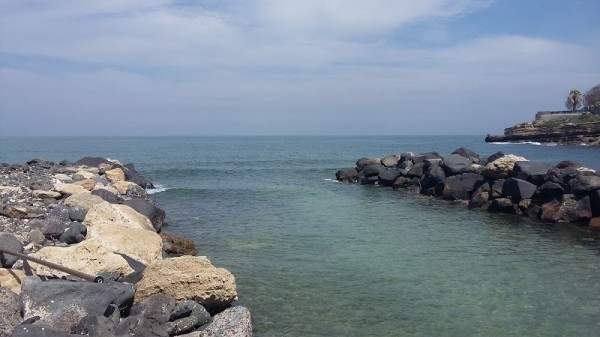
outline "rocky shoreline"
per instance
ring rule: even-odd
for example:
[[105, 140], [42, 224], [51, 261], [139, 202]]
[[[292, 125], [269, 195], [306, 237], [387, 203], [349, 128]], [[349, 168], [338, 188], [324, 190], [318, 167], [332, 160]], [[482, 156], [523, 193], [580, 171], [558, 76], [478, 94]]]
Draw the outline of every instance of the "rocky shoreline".
[[443, 156], [435, 152], [416, 154], [409, 152], [391, 155], [381, 158], [361, 158], [356, 163], [356, 167], [339, 170], [336, 174], [336, 179], [340, 182], [355, 183], [407, 190], [426, 195], [464, 203], [470, 208], [524, 216], [546, 223], [570, 223], [591, 232], [600, 232], [600, 174], [573, 161], [564, 161], [554, 166], [531, 161], [519, 156], [498, 152], [487, 158], [481, 158], [477, 153], [465, 148], [459, 148], [448, 155]]
[[[146, 191], [153, 185], [137, 173], [133, 164], [122, 164], [114, 160], [87, 157], [73, 163], [62, 161], [58, 163], [36, 158], [21, 164], [0, 163], [0, 248], [27, 255], [24, 259], [0, 251], [0, 336], [98, 336], [252, 336], [251, 316], [247, 308], [235, 305], [237, 294], [234, 276], [224, 268], [216, 268], [206, 256], [196, 256], [196, 249], [192, 240], [161, 232], [166, 213], [156, 206]], [[89, 282], [60, 270], [30, 261], [31, 257], [73, 269], [102, 283]]]

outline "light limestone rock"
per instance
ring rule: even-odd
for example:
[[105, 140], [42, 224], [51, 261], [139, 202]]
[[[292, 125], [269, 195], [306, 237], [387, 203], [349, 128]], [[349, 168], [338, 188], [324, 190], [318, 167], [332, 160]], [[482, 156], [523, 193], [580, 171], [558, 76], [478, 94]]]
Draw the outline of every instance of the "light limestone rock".
[[26, 277], [25, 273], [21, 270], [0, 268], [0, 287], [7, 288], [19, 295], [21, 291], [21, 286], [22, 280]]
[[198, 332], [199, 337], [253, 337], [253, 330], [250, 311], [245, 307], [239, 306], [235, 306], [225, 310], [219, 314], [215, 315], [211, 323], [203, 330]]
[[72, 180], [73, 179], [69, 176], [65, 174], [55, 174], [53, 178], [62, 182], [71, 182]]
[[124, 254], [142, 263], [147, 265], [156, 260], [162, 258], [162, 239], [156, 232], [143, 229], [106, 225], [108, 224], [96, 225], [88, 229], [87, 238], [99, 241], [106, 249], [116, 253]]
[[22, 191], [20, 187], [16, 186], [15, 187], [11, 186], [0, 186], [0, 195], [3, 195], [11, 193], [21, 193]]
[[483, 176], [489, 179], [502, 179], [510, 177], [513, 169], [516, 162], [521, 161], [528, 161], [526, 158], [510, 154], [499, 158], [492, 162], [486, 165], [483, 171]]
[[132, 182], [123, 181], [119, 181], [119, 182], [112, 184], [112, 187], [116, 189], [120, 195], [126, 195], [127, 192], [130, 187], [133, 187], [138, 186], [138, 185]]
[[57, 199], [61, 197], [62, 196], [59, 192], [53, 191], [38, 190], [34, 190], [31, 195], [35, 198], [52, 198]]
[[96, 184], [93, 190], [97, 190], [101, 189], [106, 190], [114, 194], [118, 195], [119, 193], [119, 191], [113, 187], [111, 186], [104, 186], [104, 185], [100, 183], [96, 183]]
[[[33, 256], [54, 263], [95, 276], [103, 272], [116, 272], [125, 275], [135, 272], [123, 257], [110, 251], [102, 246], [101, 243], [95, 240], [84, 240], [81, 243], [67, 247], [45, 247], [36, 252]], [[62, 277], [69, 274], [31, 262], [30, 264], [35, 271], [37, 275], [52, 277]]]
[[96, 204], [100, 203], [105, 202], [100, 196], [92, 195], [89, 191], [85, 190], [85, 192], [72, 195], [64, 201], [64, 205], [72, 207], [75, 206], [80, 206], [87, 210]]
[[78, 170], [73, 176], [74, 177], [85, 179], [91, 179], [95, 177], [96, 175], [96, 174], [85, 169], [80, 169], [82, 170]]
[[75, 185], [76, 185], [80, 186], [89, 191], [93, 190], [96, 184], [96, 181], [92, 179], [85, 179], [72, 183]]
[[139, 213], [129, 206], [118, 204], [113, 204], [103, 201], [103, 202], [93, 205], [88, 211], [83, 223], [88, 226], [89, 229], [97, 226], [124, 227], [136, 229], [142, 229], [156, 232], [150, 220], [145, 216]]
[[81, 186], [76, 185], [68, 183], [59, 183], [61, 182], [54, 184], [53, 190], [60, 193], [62, 195], [68, 194], [69, 195], [73, 195], [86, 192], [89, 193], [89, 191], [88, 191]]
[[125, 175], [122, 169], [120, 168], [114, 168], [116, 169], [109, 170], [105, 172], [105, 176], [110, 182], [115, 183], [122, 181], [125, 181]]
[[137, 284], [136, 301], [158, 293], [167, 293], [177, 300], [195, 300], [210, 310], [214, 308], [220, 308], [228, 305], [237, 299], [237, 291], [234, 277], [227, 269], [214, 267], [206, 256], [182, 256], [179, 257], [157, 260], [148, 266], [145, 270], [142, 278]]

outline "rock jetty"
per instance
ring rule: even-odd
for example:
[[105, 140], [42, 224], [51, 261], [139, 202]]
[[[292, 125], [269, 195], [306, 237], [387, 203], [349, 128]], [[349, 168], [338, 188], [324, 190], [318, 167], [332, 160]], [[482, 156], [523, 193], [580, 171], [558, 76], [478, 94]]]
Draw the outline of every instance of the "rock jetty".
[[[24, 258], [0, 252], [0, 337], [9, 336], [92, 336], [96, 337], [127, 336], [252, 336], [251, 316], [247, 308], [234, 305], [237, 298], [235, 278], [227, 269], [215, 267], [206, 256], [196, 256], [196, 249], [192, 240], [160, 232], [165, 223], [165, 212], [157, 207], [146, 191], [153, 186], [137, 172], [132, 164], [122, 164], [114, 160], [86, 157], [74, 163], [63, 161], [56, 163], [36, 158], [21, 164], [0, 163], [0, 248], [28, 256]], [[102, 283], [85, 281], [68, 272], [30, 261], [31, 257], [60, 265], [91, 276]]]
[[336, 174], [336, 179], [341, 182], [356, 183], [410, 190], [422, 194], [465, 203], [469, 208], [486, 210], [492, 212], [509, 213], [533, 218], [548, 223], [572, 223], [593, 231], [600, 231], [600, 174], [573, 161], [563, 161], [554, 166], [528, 160], [519, 156], [498, 152], [487, 158], [481, 158], [477, 153], [465, 148], [460, 148], [447, 155], [443, 156], [435, 152], [416, 154], [409, 152], [392, 155], [382, 158], [362, 158], [357, 161], [355, 167], [339, 170]]

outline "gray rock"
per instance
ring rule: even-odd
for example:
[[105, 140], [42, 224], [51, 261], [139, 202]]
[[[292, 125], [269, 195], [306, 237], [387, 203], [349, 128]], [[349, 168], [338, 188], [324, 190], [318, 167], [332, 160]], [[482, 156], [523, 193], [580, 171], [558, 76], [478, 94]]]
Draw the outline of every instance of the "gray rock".
[[423, 174], [423, 178], [421, 182], [422, 189], [432, 188], [442, 184], [446, 181], [446, 175], [443, 168], [439, 164], [430, 164]]
[[116, 194], [104, 189], [96, 189], [91, 192], [92, 195], [95, 195], [100, 197], [104, 200], [110, 203], [114, 204], [118, 204], [121, 202], [121, 198]]
[[381, 165], [381, 159], [379, 158], [369, 158], [363, 157], [365, 158], [360, 158], [356, 163], [356, 167], [358, 171], [362, 171], [365, 166], [370, 165]]
[[341, 182], [356, 182], [358, 179], [358, 171], [354, 168], [347, 168], [349, 169], [339, 170], [336, 174], [336, 179]]
[[366, 177], [370, 177], [377, 176], [381, 173], [386, 171], [386, 169], [383, 165], [379, 164], [371, 164], [364, 166], [364, 167], [361, 171]]
[[241, 306], [235, 306], [215, 315], [212, 322], [201, 332], [200, 336], [205, 337], [252, 337], [252, 327], [250, 311], [246, 308]]
[[99, 157], [84, 157], [75, 162], [76, 165], [84, 165], [90, 167], [97, 167], [101, 164], [106, 164], [113, 165], [113, 163], [109, 161], [105, 158]]
[[452, 154], [447, 156], [443, 157], [443, 161], [442, 166], [448, 176], [450, 176], [464, 173], [469, 172], [472, 164], [471, 160], [458, 154]]
[[479, 163], [480, 161], [480, 155], [475, 152], [467, 148], [463, 147], [461, 147], [452, 152], [452, 154], [457, 154], [469, 159], [472, 163]]
[[442, 159], [442, 155], [441, 157], [437, 152], [434, 151], [420, 154], [414, 156], [413, 155], [411, 159], [414, 164], [419, 164], [424, 162], [425, 160], [430, 159]]
[[133, 198], [124, 201], [123, 204], [128, 206], [132, 208], [141, 214], [146, 216], [151, 222], [155, 230], [159, 231], [163, 224], [166, 215], [165, 211], [157, 207], [156, 207], [154, 203], [148, 200], [140, 198]]
[[9, 336], [15, 327], [22, 321], [20, 313], [21, 311], [18, 294], [17, 295], [8, 289], [0, 287], [0, 337]]
[[70, 223], [66, 231], [59, 237], [59, 241], [68, 244], [74, 244], [83, 241], [83, 240], [87, 234], [87, 227], [83, 224], [79, 222], [75, 221]]
[[600, 176], [592, 175], [580, 175], [575, 178], [569, 181], [569, 186], [572, 194], [586, 194], [596, 190], [600, 190]]
[[133, 163], [129, 163], [124, 165], [116, 165], [116, 167], [121, 167], [124, 173], [126, 181], [132, 182], [140, 186], [144, 189], [150, 189], [154, 188], [154, 185], [139, 174], [135, 168]]
[[547, 172], [552, 169], [552, 166], [542, 163], [527, 161], [520, 161], [515, 163], [515, 166], [513, 167], [512, 176], [519, 179], [525, 180], [538, 186], [544, 183], [544, 178]]
[[423, 176], [424, 170], [424, 165], [422, 160], [421, 162], [417, 163], [414, 164], [407, 173], [406, 175], [409, 177], [416, 177], [421, 178], [419, 177]]
[[401, 175], [400, 171], [397, 169], [388, 169], [378, 175], [379, 179], [379, 184], [383, 186], [390, 187], [394, 184], [395, 180]]
[[499, 179], [492, 184], [490, 193], [492, 193], [490, 195], [492, 199], [500, 198], [502, 195], [503, 186], [505, 181], [505, 179]]
[[65, 230], [65, 226], [61, 220], [61, 219], [53, 217], [47, 219], [44, 228], [42, 229], [42, 233], [43, 233], [45, 238], [52, 239], [57, 239], [63, 234]]
[[527, 181], [521, 179], [513, 178], [509, 178], [504, 182], [502, 190], [502, 197], [510, 198], [513, 202], [517, 202], [524, 199], [529, 199], [533, 196], [537, 189], [537, 186]]
[[68, 332], [80, 323], [85, 316], [106, 316], [118, 320], [121, 310], [126, 310], [132, 303], [135, 290], [134, 286], [130, 284], [111, 282], [104, 283], [80, 282], [73, 282], [61, 280], [42, 281], [34, 277], [27, 277], [22, 281], [21, 292], [21, 300], [24, 319], [28, 319], [39, 315], [41, 323], [47, 324], [60, 331]]
[[[23, 246], [19, 241], [13, 234], [5, 232], [0, 232], [0, 247], [19, 253], [23, 253]], [[12, 266], [19, 258], [15, 256], [0, 252], [0, 265], [4, 268], [11, 268]]]
[[69, 210], [70, 208], [66, 206], [58, 206], [53, 208], [50, 212], [50, 216], [48, 217], [54, 217], [59, 218], [64, 221], [66, 222], [70, 221]]
[[47, 325], [31, 324], [25, 324], [21, 325], [18, 325], [10, 336], [11, 337], [66, 337], [85, 336], [83, 335], [70, 334], [66, 332], [59, 331]]
[[491, 155], [486, 159], [485, 164], [490, 163], [506, 155], [501, 151], [499, 151]]
[[442, 193], [443, 198], [451, 200], [471, 200], [471, 194], [478, 188], [485, 183], [485, 179], [480, 175], [473, 173], [464, 173], [461, 175], [456, 175], [448, 177], [445, 182]]
[[565, 191], [563, 187], [559, 184], [551, 181], [547, 181], [537, 188], [536, 192], [533, 197], [533, 199], [546, 201], [558, 198], [563, 195]]
[[506, 198], [497, 198], [492, 201], [489, 206], [488, 209], [489, 212], [501, 213], [505, 213], [516, 214], [517, 212], [516, 213], [517, 208], [510, 199]]
[[172, 313], [170, 318], [171, 322], [167, 325], [170, 326], [169, 335], [177, 335], [190, 332], [207, 323], [212, 319], [209, 313], [202, 305], [195, 301], [191, 300], [184, 300], [186, 301], [179, 302]]
[[106, 337], [115, 336], [115, 322], [109, 318], [102, 316], [86, 316], [75, 326], [71, 329], [71, 333], [72, 333], [94, 337]]
[[83, 207], [79, 206], [69, 207], [69, 217], [71, 221], [76, 221], [83, 222], [87, 214], [87, 210]]

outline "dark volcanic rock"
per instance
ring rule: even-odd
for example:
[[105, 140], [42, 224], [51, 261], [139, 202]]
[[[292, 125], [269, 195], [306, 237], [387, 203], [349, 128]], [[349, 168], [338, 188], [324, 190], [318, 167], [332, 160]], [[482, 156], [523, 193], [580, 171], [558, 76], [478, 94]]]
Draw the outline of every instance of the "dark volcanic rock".
[[[0, 232], [0, 247], [19, 253], [23, 253], [23, 247], [16, 237], [12, 233]], [[15, 256], [0, 252], [0, 263], [1, 267], [6, 268], [10, 268], [19, 258]]]
[[491, 155], [486, 159], [485, 164], [490, 163], [506, 155], [501, 151], [499, 151]]
[[162, 232], [160, 235], [162, 239], [163, 243], [163, 251], [168, 254], [172, 256], [190, 255], [195, 256], [196, 254], [196, 247], [194, 241], [190, 239]]
[[135, 168], [133, 163], [129, 163], [124, 165], [115, 165], [115, 167], [119, 167], [124, 171], [126, 181], [132, 182], [140, 186], [145, 189], [150, 189], [154, 188], [153, 184], [147, 180], [137, 172]]
[[358, 180], [358, 171], [354, 168], [348, 168], [350, 169], [340, 170], [336, 172], [336, 180], [340, 181], [341, 182], [357, 182]]
[[486, 181], [483, 176], [472, 173], [464, 173], [460, 175], [451, 176], [447, 178], [443, 188], [442, 194], [445, 199], [456, 200], [470, 200], [472, 192], [474, 191]]
[[59, 241], [64, 243], [71, 244], [77, 243], [83, 241], [83, 240], [87, 234], [87, 227], [83, 224], [76, 221], [69, 224], [69, 226], [65, 232], [59, 237]]
[[31, 324], [21, 324], [23, 325], [18, 325], [10, 336], [11, 337], [70, 337], [83, 336], [85, 335], [74, 334], [70, 334], [66, 332], [59, 331], [47, 325]]
[[472, 164], [471, 160], [459, 154], [453, 154], [443, 157], [443, 163], [442, 165], [447, 175], [450, 176], [465, 173], [470, 171], [471, 164]]
[[577, 200], [576, 195], [568, 194], [564, 194], [560, 201], [554, 200], [542, 205], [542, 212], [540, 216], [542, 221], [551, 222], [585, 222], [592, 218], [592, 214], [589, 195]]
[[510, 199], [506, 198], [497, 198], [492, 201], [489, 206], [488, 209], [489, 212], [504, 213], [516, 214], [517, 212], [516, 210], [517, 208]]
[[146, 216], [151, 221], [153, 226], [156, 231], [159, 231], [162, 226], [164, 222], [165, 216], [165, 211], [157, 207], [156, 207], [154, 203], [148, 200], [140, 198], [133, 198], [124, 201], [123, 204], [128, 206], [132, 208], [141, 214]]
[[211, 317], [209, 313], [202, 305], [195, 301], [191, 300], [185, 300], [177, 304], [171, 315], [170, 320], [171, 321], [168, 325], [170, 326], [169, 335], [176, 335], [188, 333], [205, 324], [211, 321]]
[[464, 157], [469, 159], [472, 163], [479, 163], [480, 161], [480, 155], [475, 152], [467, 148], [463, 147], [461, 147], [452, 152], [452, 154], [458, 154]]
[[107, 283], [101, 284], [89, 282], [73, 282], [60, 280], [43, 282], [34, 277], [26, 277], [22, 283], [21, 301], [24, 319], [28, 319], [39, 315], [41, 323], [47, 324], [60, 331], [67, 332], [79, 324], [82, 319], [87, 316], [108, 316], [118, 319], [120, 310], [126, 310], [132, 303], [135, 290], [134, 285], [122, 283]]
[[42, 234], [43, 233], [45, 238], [50, 239], [57, 239], [63, 234], [65, 230], [65, 226], [63, 222], [62, 222], [60, 218], [56, 218], [52, 217], [50, 218], [49, 218], [45, 221], [45, 225], [42, 230]]
[[388, 169], [378, 175], [380, 185], [388, 187], [391, 187], [395, 181], [401, 174], [400, 170], [394, 169]]
[[524, 180], [539, 186], [544, 183], [544, 178], [547, 172], [552, 169], [552, 166], [542, 163], [533, 162], [529, 161], [521, 161], [515, 163], [512, 174], [513, 177]]
[[117, 195], [105, 189], [96, 189], [91, 192], [92, 195], [95, 195], [100, 197], [104, 200], [108, 202], [113, 204], [117, 204], [121, 202], [121, 198]]
[[105, 158], [99, 157], [84, 157], [75, 162], [76, 165], [84, 165], [90, 167], [98, 167], [102, 164], [107, 164], [112, 166], [114, 164]]
[[530, 199], [534, 194], [536, 192], [537, 186], [527, 181], [515, 178], [510, 178], [504, 181], [502, 192], [502, 196], [510, 198], [515, 202], [517, 202], [523, 199]]
[[579, 175], [569, 181], [569, 186], [572, 194], [586, 194], [596, 190], [600, 190], [600, 176], [592, 175]]
[[551, 181], [547, 181], [537, 188], [536, 192], [533, 197], [534, 199], [539, 200], [545, 201], [554, 199], [558, 198], [564, 194], [564, 188], [559, 184]]
[[433, 159], [442, 159], [442, 155], [441, 157], [437, 152], [434, 151], [420, 154], [414, 156], [413, 155], [411, 159], [414, 164], [418, 164], [422, 163], [426, 160]]
[[423, 162], [421, 162], [413, 165], [407, 173], [406, 175], [409, 177], [419, 177], [419, 178], [423, 175], [424, 171], [424, 166]]
[[446, 175], [443, 168], [438, 164], [433, 164], [429, 165], [424, 174], [421, 183], [422, 188], [426, 189], [428, 188], [435, 187], [442, 184], [446, 181]]
[[204, 336], [209, 337], [235, 337], [247, 337], [252, 336], [252, 327], [250, 311], [246, 308], [241, 306], [235, 306], [224, 311], [214, 316], [212, 322], [203, 331]]
[[83, 222], [87, 214], [87, 210], [84, 208], [80, 206], [69, 207], [69, 217], [71, 221], [76, 221]]

